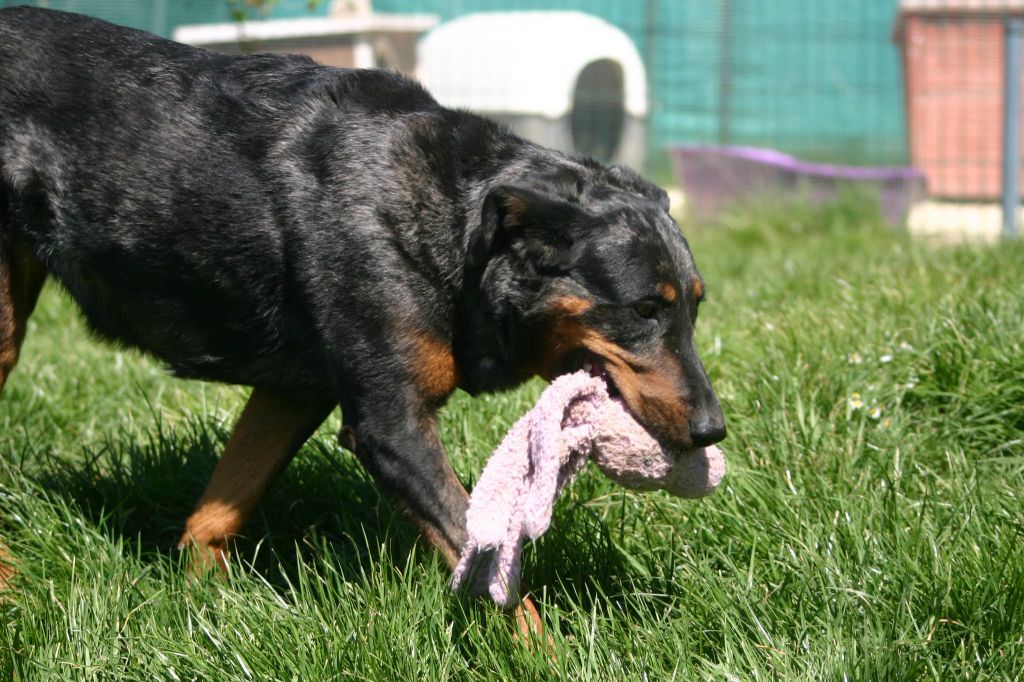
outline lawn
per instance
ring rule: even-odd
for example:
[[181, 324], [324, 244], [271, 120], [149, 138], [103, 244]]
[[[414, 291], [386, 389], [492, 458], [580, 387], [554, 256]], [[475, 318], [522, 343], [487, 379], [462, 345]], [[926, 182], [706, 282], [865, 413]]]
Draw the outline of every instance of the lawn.
[[[379, 494], [352, 456], [335, 445], [336, 414], [280, 478], [249, 527], [229, 579], [190, 582], [174, 544], [245, 396], [242, 390], [170, 379], [152, 361], [91, 341], [69, 302], [51, 285], [32, 319], [23, 357], [0, 404], [0, 528], [18, 563], [17, 588], [1, 596], [0, 677], [20, 679], [400, 679], [842, 679], [1008, 679], [1024, 668], [1024, 244], [956, 248], [917, 243], [885, 227], [860, 201], [825, 209], [782, 207], [737, 213], [717, 229], [688, 232], [709, 293], [700, 315], [698, 343], [728, 419], [728, 478], [715, 495], [697, 502], [622, 491], [590, 467], [561, 499], [550, 532], [527, 551], [525, 578], [538, 598], [558, 659], [527, 651], [512, 641], [509, 622], [494, 606], [450, 595], [444, 565]], [[462, 479], [471, 485], [491, 449], [543, 387], [535, 382], [514, 393], [473, 399], [457, 394], [442, 413], [442, 437]]]

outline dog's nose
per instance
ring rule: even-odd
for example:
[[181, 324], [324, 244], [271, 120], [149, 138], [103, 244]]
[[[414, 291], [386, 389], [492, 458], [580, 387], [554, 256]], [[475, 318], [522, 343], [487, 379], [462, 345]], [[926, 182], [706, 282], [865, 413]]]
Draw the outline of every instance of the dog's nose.
[[709, 419], [690, 424], [690, 436], [694, 447], [701, 448], [706, 447], [723, 440], [726, 436], [726, 428], [724, 423], [715, 421]]

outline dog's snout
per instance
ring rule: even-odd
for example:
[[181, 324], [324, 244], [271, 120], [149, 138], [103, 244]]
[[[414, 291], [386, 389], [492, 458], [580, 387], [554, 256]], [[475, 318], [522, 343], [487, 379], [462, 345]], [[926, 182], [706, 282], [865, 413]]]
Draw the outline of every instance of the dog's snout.
[[698, 448], [707, 447], [725, 439], [727, 431], [724, 414], [705, 370], [692, 344], [687, 348], [690, 352], [683, 356], [688, 359], [687, 374], [689, 381], [686, 391], [689, 395], [689, 415], [688, 424], [690, 440], [693, 447]]
[[726, 429], [724, 421], [709, 419], [705, 419], [694, 423], [690, 423], [690, 436], [694, 447], [700, 448], [709, 446], [721, 441], [726, 438]]

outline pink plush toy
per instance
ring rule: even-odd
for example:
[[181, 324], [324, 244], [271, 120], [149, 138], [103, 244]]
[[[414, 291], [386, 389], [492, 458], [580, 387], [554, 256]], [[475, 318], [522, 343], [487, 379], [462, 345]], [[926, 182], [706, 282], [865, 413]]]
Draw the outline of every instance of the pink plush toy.
[[583, 370], [557, 378], [543, 393], [534, 407], [513, 426], [489, 461], [471, 495], [467, 518], [468, 539], [454, 573], [452, 587], [456, 590], [472, 577], [471, 591], [475, 594], [488, 593], [497, 604], [507, 608], [517, 602], [521, 552], [525, 538], [536, 539], [548, 529], [556, 497], [592, 457], [607, 476], [624, 486], [642, 490], [663, 489], [676, 496], [694, 498], [710, 494], [725, 476], [724, 454], [714, 446], [676, 455], [664, 451], [656, 440], [630, 415], [619, 399], [609, 397], [605, 381]]

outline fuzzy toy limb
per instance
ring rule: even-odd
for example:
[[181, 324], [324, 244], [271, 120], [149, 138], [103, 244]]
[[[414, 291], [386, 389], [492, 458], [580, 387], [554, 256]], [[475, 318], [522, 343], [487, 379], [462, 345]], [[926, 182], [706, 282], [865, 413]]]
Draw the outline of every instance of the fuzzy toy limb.
[[567, 407], [575, 401], [607, 401], [607, 393], [602, 381], [596, 379], [586, 384], [563, 377], [553, 383], [541, 396], [534, 408], [514, 425], [490, 459], [474, 489], [467, 512], [468, 540], [453, 576], [453, 589], [458, 589], [467, 578], [472, 581], [471, 590], [473, 594], [489, 593], [494, 601], [507, 609], [517, 601], [521, 554], [524, 538], [536, 539], [548, 529], [555, 500], [561, 490], [586, 464], [593, 435], [593, 423], [584, 419], [566, 419]]
[[676, 455], [664, 451], [617, 399], [609, 398], [604, 381], [582, 371], [557, 378], [543, 393], [534, 407], [513, 426], [489, 461], [473, 491], [467, 513], [468, 540], [452, 579], [453, 590], [469, 582], [471, 594], [489, 594], [496, 603], [508, 609], [517, 602], [521, 552], [524, 540], [539, 538], [549, 527], [554, 504], [560, 493], [592, 456], [605, 474], [622, 485], [641, 490], [663, 489], [680, 497], [699, 497], [710, 493], [720, 482], [726, 469], [721, 451], [715, 446]]

